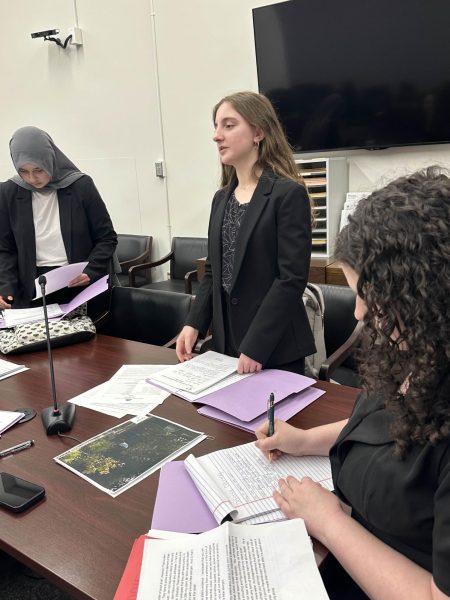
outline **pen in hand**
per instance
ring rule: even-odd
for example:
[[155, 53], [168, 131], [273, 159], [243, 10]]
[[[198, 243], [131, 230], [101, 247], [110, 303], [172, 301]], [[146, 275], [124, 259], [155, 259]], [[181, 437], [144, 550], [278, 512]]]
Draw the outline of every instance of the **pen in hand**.
[[[271, 437], [274, 433], [274, 393], [272, 392], [269, 397], [268, 403], [267, 416], [269, 424], [268, 429], [268, 437]], [[269, 462], [272, 462], [272, 451], [273, 450], [269, 451]]]
[[34, 443], [34, 440], [30, 440], [26, 441], [6, 449], [0, 451], [0, 458], [2, 458], [9, 455], [31, 447]]

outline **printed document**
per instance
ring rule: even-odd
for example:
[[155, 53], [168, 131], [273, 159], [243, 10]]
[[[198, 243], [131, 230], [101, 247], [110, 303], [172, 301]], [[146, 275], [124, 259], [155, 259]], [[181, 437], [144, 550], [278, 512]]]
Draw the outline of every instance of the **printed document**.
[[254, 441], [250, 443], [214, 452], [197, 458], [190, 454], [184, 462], [186, 468], [218, 523], [222, 523], [226, 517], [230, 517], [234, 522], [239, 523], [251, 519], [253, 524], [278, 520], [284, 518], [272, 496], [274, 490], [278, 489], [278, 480], [289, 475], [299, 478], [306, 476], [320, 483], [329, 490], [333, 489], [329, 457], [317, 456], [297, 457], [286, 455], [270, 463], [260, 450], [255, 446]]
[[[141, 404], [152, 405], [146, 412], [155, 406], [163, 402], [171, 393], [148, 383], [146, 379], [150, 374], [161, 370], [161, 365], [123, 365], [98, 392], [94, 402], [99, 403], [119, 403], [123, 405], [127, 403], [132, 404], [138, 402]], [[142, 409], [141, 412], [136, 414], [142, 414]]]
[[144, 551], [138, 590], [137, 600], [297, 600], [302, 598], [310, 600], [324, 600], [328, 598], [316, 564], [311, 543], [302, 519], [295, 519], [281, 523], [261, 525], [257, 527], [228, 523], [200, 535], [170, 540], [145, 540]]
[[6, 360], [0, 359], [0, 380], [16, 374], [25, 371], [29, 369], [24, 366], [13, 363]]
[[165, 388], [174, 393], [178, 391], [188, 392], [191, 394], [198, 394], [223, 380], [237, 370], [238, 359], [212, 351], [199, 355], [188, 361], [171, 366], [150, 376], [148, 381]]

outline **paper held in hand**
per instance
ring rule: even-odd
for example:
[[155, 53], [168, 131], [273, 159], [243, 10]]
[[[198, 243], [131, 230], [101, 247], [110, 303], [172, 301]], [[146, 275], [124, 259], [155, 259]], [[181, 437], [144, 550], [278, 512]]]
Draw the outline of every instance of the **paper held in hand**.
[[[101, 279], [82, 289], [69, 303], [60, 305], [56, 303], [47, 304], [48, 319], [55, 319], [59, 320], [86, 302], [108, 289], [108, 274], [101, 278]], [[8, 309], [3, 311], [4, 327], [8, 328], [28, 323], [38, 322], [44, 320], [44, 314], [43, 307], [35, 307], [24, 309]]]
[[149, 382], [154, 383], [174, 393], [178, 390], [188, 392], [192, 394], [198, 394], [223, 380], [237, 371], [238, 359], [212, 351], [209, 351], [197, 356], [190, 360], [167, 368], [157, 373], [152, 374], [148, 379]]
[[179, 599], [186, 598], [205, 600], [219, 599], [226, 600], [297, 600], [301, 598], [312, 600], [324, 600], [328, 598], [316, 564], [311, 543], [302, 519], [295, 519], [285, 522], [254, 527], [229, 523], [202, 534], [169, 540], [145, 539], [143, 558], [137, 596], [137, 600]]

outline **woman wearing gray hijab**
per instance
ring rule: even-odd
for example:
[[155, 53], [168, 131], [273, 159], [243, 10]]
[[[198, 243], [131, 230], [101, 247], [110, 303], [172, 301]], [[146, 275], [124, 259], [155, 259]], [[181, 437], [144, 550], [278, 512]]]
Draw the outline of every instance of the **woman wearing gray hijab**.
[[80, 171], [59, 149], [47, 133], [35, 127], [21, 127], [14, 133], [10, 142], [10, 152], [17, 174], [1, 185], [0, 202], [0, 309], [7, 308], [14, 302], [14, 308], [29, 306], [34, 294], [34, 281], [36, 277], [58, 266], [84, 261], [88, 261], [86, 269], [70, 282], [69, 287], [84, 286], [98, 279], [107, 273], [117, 242], [117, 237], [107, 210], [91, 178]]

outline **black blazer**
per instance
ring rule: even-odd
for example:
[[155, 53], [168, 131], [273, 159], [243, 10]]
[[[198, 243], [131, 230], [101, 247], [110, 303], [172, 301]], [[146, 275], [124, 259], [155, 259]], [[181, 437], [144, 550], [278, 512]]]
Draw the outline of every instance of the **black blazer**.
[[[230, 299], [231, 307], [230, 322], [235, 344], [239, 351], [267, 367], [281, 365], [311, 354], [315, 351], [314, 341], [302, 300], [302, 295], [308, 279], [311, 249], [311, 222], [309, 198], [304, 187], [292, 181], [265, 171], [259, 181], [241, 224], [237, 240]], [[218, 352], [225, 353], [225, 330], [221, 280], [222, 266], [222, 245], [221, 232], [225, 207], [235, 186], [231, 184], [216, 193], [213, 200], [208, 233], [208, 257], [205, 264], [205, 274], [186, 322], [205, 335], [212, 320], [213, 346]]]
[[[117, 237], [106, 207], [90, 177], [85, 175], [64, 189], [58, 190], [58, 201], [62, 236], [69, 263], [89, 261], [84, 271], [93, 281], [108, 273], [108, 265], [117, 244]], [[0, 296], [14, 295], [14, 308], [28, 306], [35, 292], [34, 282], [36, 275], [36, 253], [35, 234], [32, 207], [32, 193], [9, 180], [1, 185], [0, 194]]]

